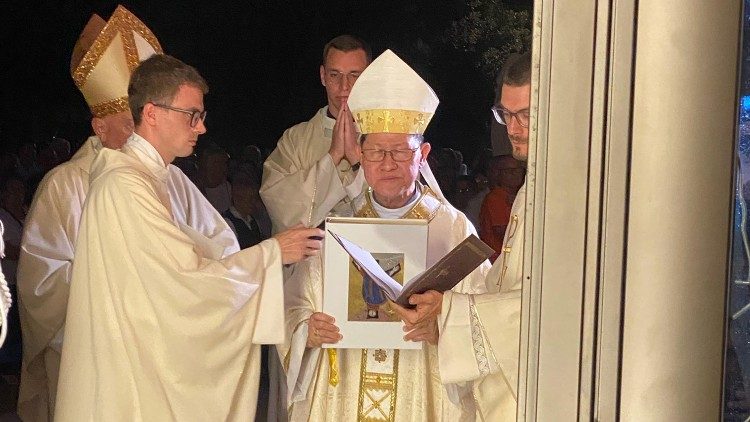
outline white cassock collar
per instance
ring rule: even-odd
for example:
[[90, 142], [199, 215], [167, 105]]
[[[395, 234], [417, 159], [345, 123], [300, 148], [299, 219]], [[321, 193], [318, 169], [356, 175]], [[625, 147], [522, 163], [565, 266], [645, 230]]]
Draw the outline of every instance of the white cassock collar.
[[129, 151], [134, 155], [159, 179], [164, 182], [166, 182], [168, 175], [167, 165], [156, 149], [146, 139], [134, 132], [128, 139], [122, 151], [126, 153]]
[[412, 196], [407, 203], [403, 206], [395, 209], [387, 208], [378, 203], [373, 194], [371, 194], [372, 191], [368, 192], [368, 195], [371, 195], [371, 203], [373, 208], [380, 218], [389, 219], [398, 219], [405, 215], [408, 211], [412, 209], [416, 202], [419, 200], [421, 191], [417, 185]]

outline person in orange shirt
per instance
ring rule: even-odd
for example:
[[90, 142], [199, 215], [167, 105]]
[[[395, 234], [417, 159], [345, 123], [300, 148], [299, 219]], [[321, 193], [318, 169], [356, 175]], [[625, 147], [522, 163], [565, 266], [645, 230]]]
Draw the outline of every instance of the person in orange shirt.
[[481, 239], [497, 252], [490, 259], [493, 263], [501, 251], [504, 237], [510, 216], [511, 208], [516, 195], [525, 178], [525, 168], [522, 162], [515, 159], [510, 155], [494, 156], [490, 164], [489, 178], [492, 188], [485, 198], [481, 206], [479, 234]]

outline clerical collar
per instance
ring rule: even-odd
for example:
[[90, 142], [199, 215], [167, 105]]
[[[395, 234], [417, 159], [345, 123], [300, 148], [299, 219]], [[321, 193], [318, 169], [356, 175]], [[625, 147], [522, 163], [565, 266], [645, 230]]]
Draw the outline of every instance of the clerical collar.
[[387, 208], [378, 203], [372, 191], [368, 192], [371, 198], [372, 207], [381, 218], [388, 219], [399, 219], [409, 211], [416, 203], [420, 197], [420, 190], [418, 184], [412, 196], [404, 206], [395, 209]]
[[126, 145], [136, 151], [141, 152], [138, 154], [146, 157], [150, 160], [164, 168], [167, 166], [161, 156], [152, 144], [150, 143], [144, 138], [135, 132], [134, 131], [130, 138], [127, 140]]
[[121, 151], [126, 154], [133, 156], [138, 160], [159, 180], [165, 184], [169, 176], [168, 175], [168, 169], [163, 159], [156, 149], [144, 138], [134, 132], [127, 141]]
[[90, 139], [92, 148], [93, 148], [94, 152], [98, 153], [103, 147], [103, 144], [101, 140], [98, 136], [92, 136], [88, 139]]

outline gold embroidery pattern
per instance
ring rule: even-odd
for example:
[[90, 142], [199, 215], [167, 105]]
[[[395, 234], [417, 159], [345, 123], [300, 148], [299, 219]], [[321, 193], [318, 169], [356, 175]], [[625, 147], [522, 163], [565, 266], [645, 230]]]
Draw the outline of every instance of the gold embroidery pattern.
[[[389, 374], [370, 372], [366, 371], [367, 365], [367, 361], [368, 349], [362, 349], [360, 381], [358, 407], [357, 422], [395, 422], [395, 412], [398, 376], [399, 350], [393, 350], [393, 373]], [[389, 405], [385, 409], [384, 405]]]
[[[362, 352], [360, 376], [358, 412], [357, 422], [395, 422], [396, 391], [397, 393], [399, 350], [390, 351], [393, 357], [388, 356], [390, 352], [383, 349], [377, 349], [371, 352], [364, 348]], [[423, 219], [429, 221], [437, 215], [441, 203], [430, 188], [421, 184], [417, 186], [421, 193], [415, 204], [402, 218], [407, 219]], [[366, 218], [380, 218], [372, 204], [372, 189], [370, 188], [366, 194], [366, 200], [362, 207], [355, 213], [355, 217]], [[384, 363], [392, 358], [392, 372], [388, 374], [368, 371], [368, 352], [372, 353], [372, 358], [379, 363]], [[433, 198], [437, 207], [424, 200], [429, 197]]]
[[383, 361], [384, 363], [387, 358], [387, 354], [385, 350], [383, 349], [376, 349], [374, 353], [374, 359], [378, 362], [382, 363]]
[[502, 249], [502, 269], [501, 276], [497, 282], [496, 286], [500, 286], [505, 277], [508, 266], [506, 265], [507, 257], [510, 253], [513, 247], [509, 246], [511, 240], [515, 236], [518, 226], [518, 222], [519, 218], [518, 214], [514, 214], [512, 217], [508, 227], [506, 231], [506, 238], [504, 241], [504, 245]]
[[[420, 185], [421, 195], [412, 208], [404, 214], [403, 219], [421, 219], [431, 221], [437, 214], [440, 206], [431, 208], [424, 203], [425, 197], [431, 197], [435, 199], [440, 203], [434, 193], [429, 187]], [[355, 217], [366, 218], [378, 218], [380, 217], [374, 209], [372, 202], [372, 188], [370, 187], [366, 194], [366, 201], [362, 208], [355, 213]]]
[[128, 97], [121, 97], [109, 101], [92, 106], [90, 108], [95, 117], [101, 117], [122, 112], [129, 110]]
[[132, 32], [138, 33], [152, 46], [157, 53], [163, 53], [162, 48], [153, 33], [142, 22], [123, 7], [118, 6], [101, 32], [74, 71], [72, 76], [77, 87], [82, 88], [91, 73], [99, 62], [104, 53], [118, 34], [123, 34], [122, 39], [125, 46], [127, 63], [131, 72], [139, 63], [134, 38]]
[[327, 353], [329, 364], [329, 384], [334, 387], [338, 386], [339, 381], [338, 362], [338, 358], [337, 349], [331, 348], [327, 349]]
[[423, 134], [434, 113], [411, 110], [395, 109], [375, 109], [373, 110], [362, 110], [356, 113], [354, 117], [360, 129], [360, 133], [390, 133]]

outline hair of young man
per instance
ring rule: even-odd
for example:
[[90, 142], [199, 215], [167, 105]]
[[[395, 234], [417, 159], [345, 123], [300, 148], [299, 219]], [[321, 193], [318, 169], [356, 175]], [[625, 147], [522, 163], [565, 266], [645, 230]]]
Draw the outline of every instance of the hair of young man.
[[528, 51], [521, 54], [517, 53], [511, 54], [504, 64], [496, 80], [496, 94], [497, 92], [496, 104], [500, 99], [500, 93], [503, 85], [520, 87], [531, 83], [531, 53]]
[[182, 85], [189, 85], [201, 90], [205, 96], [208, 92], [208, 84], [195, 68], [171, 56], [163, 54], [157, 54], [143, 61], [134, 71], [131, 76], [128, 88], [129, 104], [135, 126], [139, 125], [141, 121], [141, 115], [144, 107], [147, 103], [164, 104], [170, 105]]
[[330, 49], [335, 49], [344, 52], [356, 51], [361, 49], [365, 52], [368, 65], [372, 60], [372, 52], [370, 47], [366, 42], [359, 38], [348, 34], [344, 34], [334, 38], [325, 45], [323, 51], [322, 64], [325, 65]]

